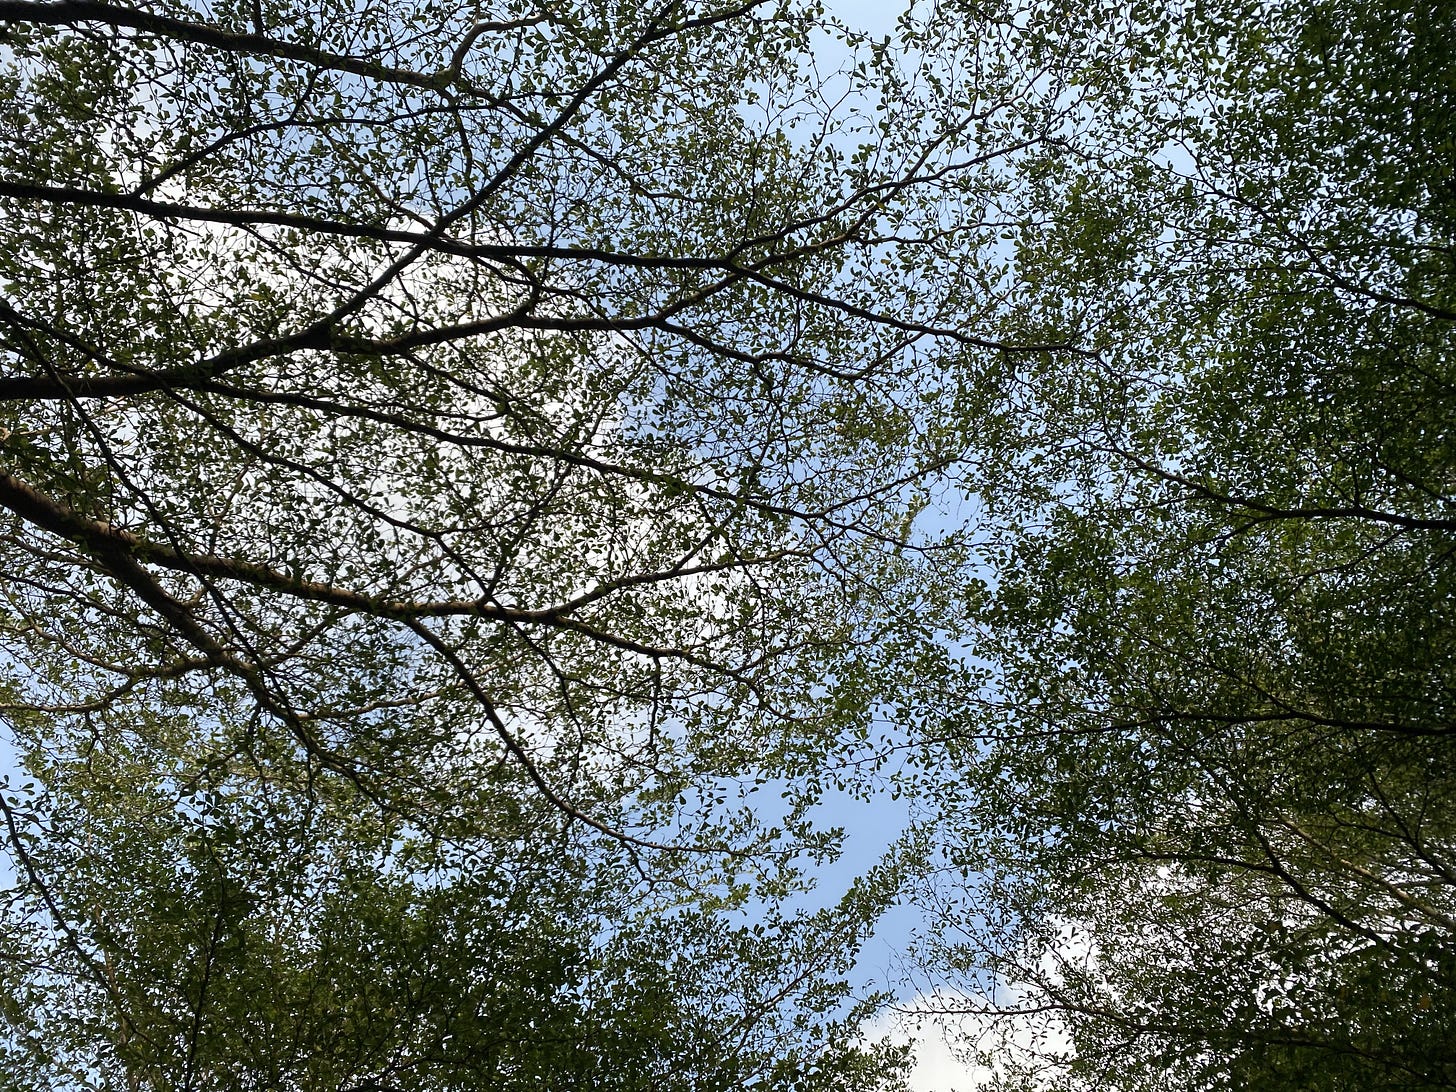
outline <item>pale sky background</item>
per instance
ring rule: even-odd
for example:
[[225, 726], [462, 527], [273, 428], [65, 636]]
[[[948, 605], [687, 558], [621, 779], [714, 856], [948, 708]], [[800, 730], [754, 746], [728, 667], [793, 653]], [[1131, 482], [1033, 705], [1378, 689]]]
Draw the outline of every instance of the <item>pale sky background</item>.
[[[887, 1012], [866, 1029], [870, 1036], [889, 1035], [898, 1042], [913, 1041], [917, 1061], [909, 1079], [914, 1092], [970, 1092], [980, 1086], [989, 1073], [958, 1060], [946, 1037], [951, 1027], [944, 1018], [926, 1016], [913, 1021]], [[885, 797], [868, 803], [834, 802], [824, 808], [826, 824], [843, 826], [847, 830], [844, 856], [821, 876], [825, 896], [841, 891], [852, 878], [880, 857], [908, 821], [902, 805]], [[896, 957], [905, 950], [919, 915], [906, 907], [888, 914], [863, 949], [858, 968], [861, 975], [873, 984], [899, 987]], [[890, 35], [906, 4], [881, 0], [826, 0], [827, 11], [845, 22], [879, 36]], [[904, 1007], [912, 1010], [922, 1005], [936, 1007], [936, 1000], [911, 993], [901, 996]], [[821, 58], [821, 70], [832, 70], [833, 58]]]

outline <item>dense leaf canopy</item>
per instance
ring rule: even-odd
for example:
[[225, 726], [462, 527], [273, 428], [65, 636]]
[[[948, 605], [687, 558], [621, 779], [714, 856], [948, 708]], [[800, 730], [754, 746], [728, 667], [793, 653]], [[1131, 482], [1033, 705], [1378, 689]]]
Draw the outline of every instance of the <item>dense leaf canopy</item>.
[[1052, 357], [1008, 373], [999, 413], [1003, 476], [985, 491], [1006, 522], [980, 626], [999, 679], [963, 729], [956, 768], [972, 768], [951, 858], [990, 888], [937, 884], [937, 899], [1002, 897], [982, 929], [964, 908], [932, 948], [996, 1009], [1041, 1010], [1039, 1054], [1073, 1060], [1035, 1075], [1035, 1060], [1010, 1083], [1137, 1088], [1438, 1088], [1456, 1083], [1456, 798], [1452, 653], [1456, 646], [1456, 350], [1453, 307], [1453, 23], [1444, 4], [1199, 4], [1128, 12], [1152, 46], [1142, 54], [1114, 49], [1104, 11], [1086, 28], [1097, 107], [1074, 152], [1040, 171], [1051, 222], [1028, 227], [1018, 245], [1027, 305], [1018, 321], [1074, 338], [1093, 355]]
[[[1014, 20], [991, 14], [942, 44], [977, 62], [978, 82], [946, 84], [941, 65], [839, 29], [814, 7], [778, 1], [459, 5], [19, 2], [0, 3], [5, 110], [0, 121], [0, 375], [4, 702], [10, 744], [25, 773], [4, 796], [12, 883], [4, 906], [8, 1069], [19, 1086], [136, 1088], [795, 1087], [820, 1078], [856, 1088], [892, 1078], [885, 1057], [854, 1045], [838, 976], [895, 882], [870, 876], [823, 915], [779, 904], [835, 840], [808, 820], [819, 789], [874, 765], [918, 721], [921, 696], [958, 672], [941, 644], [961, 544], [914, 522], [963, 453], [960, 404], [976, 360], [1012, 351], [987, 324], [998, 270], [979, 261], [1015, 158], [1046, 140], [1059, 104], [1013, 54]], [[847, 58], [837, 75], [814, 69], [811, 40]]]
[[[14, 775], [2, 794], [6, 872], [0, 911], [0, 1087], [78, 1089], [865, 1089], [894, 1087], [904, 1052], [864, 1041], [850, 976], [857, 948], [886, 906], [913, 893], [924, 912], [918, 973], [979, 1032], [1008, 1088], [1416, 1090], [1456, 1085], [1456, 782], [1452, 778], [1456, 496], [1456, 24], [1436, 0], [1283, 3], [1234, 0], [913, 4], [883, 40], [795, 0], [437, 2], [0, 0], [0, 641], [0, 706]], [[837, 845], [824, 800], [908, 795], [917, 826], [845, 892], [804, 894]]]

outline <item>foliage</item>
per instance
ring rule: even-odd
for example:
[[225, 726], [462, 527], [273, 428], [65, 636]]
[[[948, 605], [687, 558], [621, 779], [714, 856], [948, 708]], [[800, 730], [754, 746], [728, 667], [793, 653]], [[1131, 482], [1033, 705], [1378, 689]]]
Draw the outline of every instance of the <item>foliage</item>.
[[[8, 1064], [17, 1081], [56, 1087], [449, 1087], [489, 1085], [876, 1085], [893, 1075], [832, 1019], [837, 968], [892, 890], [867, 880], [837, 912], [798, 921], [776, 906], [835, 845], [807, 816], [822, 785], [875, 766], [961, 673], [942, 645], [964, 542], [917, 526], [917, 514], [960, 473], [972, 376], [989, 360], [1041, 350], [990, 329], [1001, 269], [985, 250], [1001, 233], [1017, 163], [1050, 140], [1069, 104], [1021, 56], [1021, 13], [989, 7], [973, 21], [905, 21], [899, 48], [839, 29], [812, 5], [778, 0], [474, 4], [168, 0], [148, 4], [4, 2], [0, 152], [1, 564], [8, 739], [38, 787], [9, 802]], [[751, 905], [777, 926], [752, 941], [717, 917]], [[847, 68], [820, 77], [806, 51], [836, 38]], [[771, 785], [783, 802], [748, 808]]]
[[[948, 811], [961, 836], [946, 852], [955, 881], [930, 885], [952, 924], [926, 950], [984, 996], [986, 1010], [1021, 1010], [1041, 1037], [1033, 1057], [1003, 1073], [1007, 1084], [1075, 1088], [1437, 1089], [1456, 1082], [1456, 787], [1452, 767], [1456, 485], [1452, 144], [1456, 75], [1450, 7], [1437, 4], [1204, 4], [1101, 7], [1085, 20], [1047, 18], [1048, 47], [1082, 36], [1092, 121], [1036, 177], [1054, 221], [1021, 232], [1022, 325], [1076, 339], [1081, 350], [1008, 369], [988, 401], [986, 434], [1000, 454], [984, 493], [1004, 527], [979, 622], [998, 677], [951, 750], [967, 783]], [[1114, 30], [1120, 18], [1143, 45], [1132, 48]]]
[[[385, 5], [337, 0], [123, 4], [5, 0], [0, 131], [0, 574], [6, 738], [32, 784], [6, 790], [5, 1078], [17, 1087], [393, 1089], [509, 1087], [876, 1088], [895, 1082], [896, 1052], [860, 1044], [843, 975], [913, 858], [872, 870], [829, 910], [790, 909], [836, 841], [812, 819], [824, 791], [921, 793], [927, 970], [977, 1016], [1019, 1015], [996, 1066], [1007, 1087], [1426, 1089], [1456, 1084], [1456, 782], [1452, 782], [1456, 115], [1452, 12], [1430, 0], [912, 4], [890, 40], [866, 39], [796, 0]], [[976, 536], [935, 526], [958, 498], [979, 522]]]
[[301, 793], [239, 772], [204, 788], [157, 776], [158, 753], [136, 748], [43, 768], [50, 790], [6, 797], [12, 851], [27, 882], [11, 895], [3, 947], [9, 1032], [4, 1046], [3, 1087], [316, 1089], [671, 1088], [813, 1087], [828, 1074], [855, 1087], [878, 1084], [896, 1067], [893, 1053], [856, 1044], [840, 1010], [851, 939], [814, 921], [773, 916], [754, 929], [731, 926], [710, 912], [685, 907], [646, 917], [625, 901], [651, 898], [560, 829], [549, 839], [550, 814], [466, 846], [413, 839], [352, 792]]

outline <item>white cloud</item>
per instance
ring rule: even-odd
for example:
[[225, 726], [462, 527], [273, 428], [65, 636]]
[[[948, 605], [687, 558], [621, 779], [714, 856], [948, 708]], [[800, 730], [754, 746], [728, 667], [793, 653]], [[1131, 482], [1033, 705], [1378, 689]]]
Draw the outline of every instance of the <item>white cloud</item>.
[[[1031, 984], [1022, 984], [998, 985], [992, 995], [945, 988], [920, 993], [876, 1020], [867, 1031], [912, 1046], [914, 1062], [907, 1079], [911, 1092], [975, 1092], [992, 1087], [998, 1073], [1009, 1071], [1046, 1073], [1060, 1069], [1074, 1052], [1062, 1015], [1044, 1005], [1045, 998]], [[1064, 920], [1056, 933], [1056, 940], [1034, 962], [1034, 974], [1049, 983], [1058, 983], [1067, 967], [1084, 965], [1097, 957], [1086, 930]]]
[[970, 1092], [985, 1087], [993, 1072], [977, 1060], [976, 1040], [981, 1037], [971, 1025], [979, 1018], [964, 1014], [975, 1002], [970, 996], [951, 991], [918, 995], [894, 1011], [882, 1014], [865, 1029], [869, 1038], [888, 1038], [898, 1044], [912, 1045], [914, 1062], [907, 1076], [911, 1092]]

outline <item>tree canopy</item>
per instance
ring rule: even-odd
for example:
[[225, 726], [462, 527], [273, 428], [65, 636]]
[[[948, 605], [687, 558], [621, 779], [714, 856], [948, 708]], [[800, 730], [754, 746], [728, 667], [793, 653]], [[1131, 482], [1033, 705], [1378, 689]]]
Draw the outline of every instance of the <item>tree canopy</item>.
[[[894, 1078], [888, 1055], [856, 1043], [840, 974], [895, 882], [870, 875], [822, 914], [784, 904], [836, 840], [809, 820], [824, 785], [869, 791], [860, 779], [922, 718], [921, 699], [958, 671], [942, 645], [962, 543], [915, 520], [961, 460], [965, 380], [979, 357], [1017, 351], [983, 321], [998, 271], [978, 263], [1011, 162], [1047, 138], [1058, 103], [998, 44], [1015, 28], [993, 12], [946, 45], [985, 62], [969, 99], [932, 64], [840, 28], [813, 5], [772, 1], [504, 5], [4, 2], [0, 292], [5, 717], [22, 775], [6, 792], [8, 1069], [18, 1084], [118, 1088], [744, 1087], [877, 1086]], [[838, 40], [844, 71], [818, 74], [810, 45]]]
[[[0, 706], [16, 771], [4, 791], [3, 1086], [113, 1089], [890, 1088], [905, 1052], [863, 1039], [859, 1021], [881, 1001], [848, 985], [857, 948], [887, 905], [913, 894], [924, 912], [919, 973], [1004, 1034], [995, 1079], [1023, 1088], [1437, 1088], [1456, 1084], [1456, 783], [1450, 778], [1456, 473], [1452, 354], [1456, 26], [1441, 3], [949, 1], [910, 5], [890, 38], [870, 37], [800, 0], [438, 3], [0, 0], [0, 362]], [[838, 842], [816, 808], [831, 793], [909, 795], [918, 825], [845, 892], [804, 896]]]
[[1001, 477], [983, 492], [1003, 519], [993, 585], [977, 615], [997, 679], [962, 727], [954, 767], [970, 770], [949, 857], [987, 886], [935, 883], [936, 900], [1000, 900], [982, 928], [965, 909], [929, 948], [993, 1009], [1040, 1011], [1041, 1050], [1008, 1084], [1082, 1088], [1439, 1088], [1456, 1081], [1456, 886], [1456, 781], [1452, 781], [1453, 551], [1456, 528], [1453, 368], [1452, 12], [1440, 4], [1130, 5], [1147, 50], [1117, 51], [1100, 11], [1085, 25], [1096, 107], [1072, 154], [1042, 167], [1048, 223], [1027, 226], [1017, 242], [1027, 303], [1014, 321], [1076, 340], [1088, 352], [1010, 369], [998, 408]]

